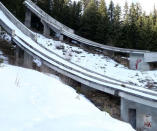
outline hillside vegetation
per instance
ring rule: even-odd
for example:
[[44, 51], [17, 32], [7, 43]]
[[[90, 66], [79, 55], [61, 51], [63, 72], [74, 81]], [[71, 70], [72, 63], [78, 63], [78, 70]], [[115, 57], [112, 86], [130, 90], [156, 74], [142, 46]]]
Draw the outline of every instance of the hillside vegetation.
[[[35, 2], [44, 10], [53, 17], [71, 28], [75, 29], [76, 33], [86, 38], [108, 45], [113, 45], [118, 47], [131, 48], [149, 50], [157, 51], [157, 11], [154, 6], [154, 11], [148, 15], [143, 11], [141, 6], [139, 3], [135, 4], [133, 3], [130, 5], [126, 2], [125, 6], [122, 11], [122, 6], [116, 5], [111, 1], [107, 8], [105, 0], [81, 0], [77, 3], [69, 0], [32, 0]], [[23, 4], [23, 0], [16, 0], [12, 1], [8, 0], [1, 0], [7, 7], [12, 12], [20, 19], [23, 21], [24, 19], [24, 15], [25, 9]]]

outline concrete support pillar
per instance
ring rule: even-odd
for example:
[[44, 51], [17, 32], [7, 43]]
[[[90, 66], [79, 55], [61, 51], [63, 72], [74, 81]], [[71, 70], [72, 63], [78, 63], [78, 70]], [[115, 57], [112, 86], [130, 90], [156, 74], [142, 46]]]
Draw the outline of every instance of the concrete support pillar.
[[64, 37], [59, 31], [57, 32], [56, 33], [56, 37], [61, 41], [65, 40], [64, 39]]
[[20, 47], [16, 46], [16, 48], [14, 52], [14, 56], [15, 60], [14, 58], [14, 64], [18, 66], [20, 65], [21, 67], [23, 64], [23, 54], [24, 52]]
[[45, 23], [42, 19], [41, 22], [43, 25], [44, 26], [43, 35], [47, 37], [50, 36], [50, 29], [47, 23]]
[[64, 36], [60, 34], [59, 39], [61, 41], [63, 41], [64, 37]]
[[31, 26], [31, 11], [28, 9], [26, 9], [25, 18], [25, 23], [26, 27], [30, 28]]
[[130, 53], [129, 58], [129, 65], [130, 69], [144, 71], [149, 71], [150, 70], [150, 66], [148, 62], [147, 64], [144, 60], [144, 54], [142, 54]]
[[120, 112], [121, 116], [121, 120], [126, 121], [124, 122], [128, 122], [128, 114], [127, 110], [129, 109], [126, 109], [125, 102], [125, 101], [122, 97], [121, 99], [120, 111], [121, 113]]
[[33, 59], [32, 56], [31, 56], [26, 52], [24, 52], [24, 67], [29, 68], [31, 68], [32, 70], [33, 66], [33, 61], [32, 63]]
[[19, 63], [19, 53], [20, 55], [19, 51], [20, 53], [20, 49], [17, 45], [16, 47], [15, 52], [15, 65], [17, 65], [18, 67]]

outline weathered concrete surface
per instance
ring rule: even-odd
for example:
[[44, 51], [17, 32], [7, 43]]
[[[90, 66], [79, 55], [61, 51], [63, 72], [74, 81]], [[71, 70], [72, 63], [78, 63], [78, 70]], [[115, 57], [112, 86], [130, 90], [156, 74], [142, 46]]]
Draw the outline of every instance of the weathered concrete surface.
[[130, 53], [129, 61], [131, 61], [129, 63], [130, 69], [137, 70], [146, 71], [150, 70], [150, 67], [148, 62], [147, 64], [144, 60], [144, 54], [140, 54]]
[[[135, 110], [136, 112], [135, 118], [136, 120], [136, 127], [137, 131], [156, 131], [157, 129], [157, 112], [156, 108], [151, 107], [143, 105], [143, 104], [136, 103], [131, 101], [129, 101], [125, 99], [121, 98], [121, 119], [127, 122], [130, 122], [129, 111], [131, 108], [131, 110]], [[147, 121], [146, 119], [147, 117]]]
[[31, 11], [28, 9], [26, 9], [25, 16], [25, 26], [29, 28], [31, 27]]

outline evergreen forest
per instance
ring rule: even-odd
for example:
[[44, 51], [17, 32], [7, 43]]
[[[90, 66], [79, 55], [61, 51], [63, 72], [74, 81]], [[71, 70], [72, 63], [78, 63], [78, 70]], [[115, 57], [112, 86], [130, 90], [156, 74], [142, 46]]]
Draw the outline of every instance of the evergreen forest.
[[[34, 2], [50, 15], [62, 23], [70, 27], [75, 30], [76, 34], [77, 34], [91, 40], [98, 42], [102, 44], [109, 45], [126, 48], [131, 48], [145, 50], [157, 51], [157, 11], [154, 5], [153, 10], [150, 14], [146, 14], [139, 3], [135, 3], [129, 4], [126, 2], [124, 7], [119, 6], [114, 4], [112, 0], [107, 7], [105, 0], [81, 0], [78, 2], [73, 2], [70, 0], [31, 0]], [[0, 0], [16, 17], [22, 21], [24, 21], [25, 13], [25, 8], [23, 4], [23, 0]]]

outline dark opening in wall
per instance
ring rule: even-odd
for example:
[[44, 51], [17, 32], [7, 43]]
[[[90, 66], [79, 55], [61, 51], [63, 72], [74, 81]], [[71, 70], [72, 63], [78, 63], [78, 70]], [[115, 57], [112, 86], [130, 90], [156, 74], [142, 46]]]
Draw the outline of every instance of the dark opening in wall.
[[129, 109], [128, 114], [129, 119], [128, 117], [129, 120], [130, 125], [131, 124], [134, 129], [136, 129], [136, 109]]
[[150, 64], [151, 71], [152, 70], [156, 70], [157, 68], [157, 62], [153, 62], [148, 64]]

